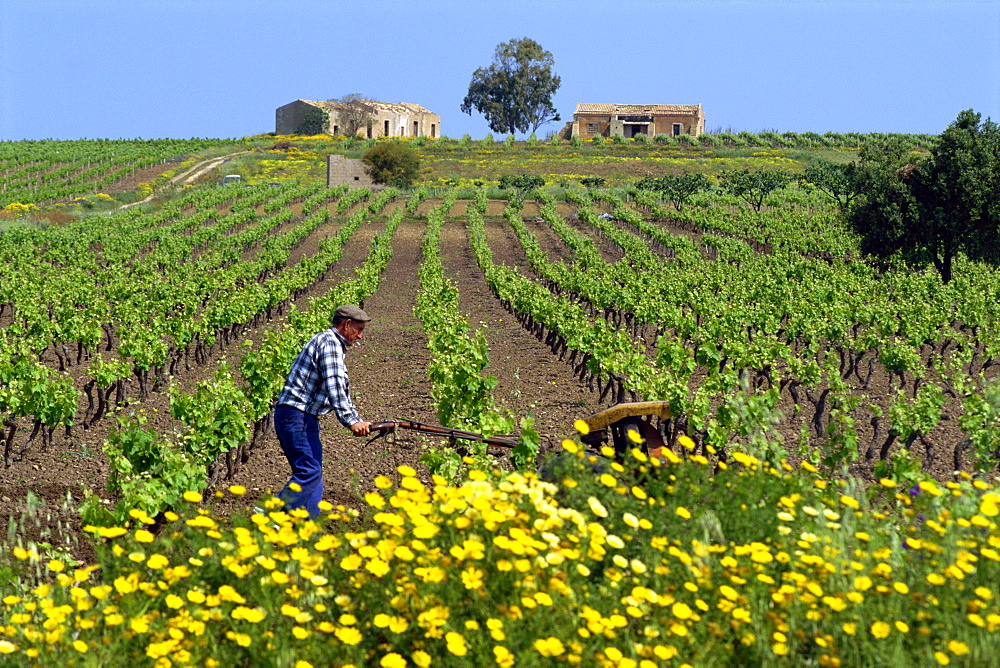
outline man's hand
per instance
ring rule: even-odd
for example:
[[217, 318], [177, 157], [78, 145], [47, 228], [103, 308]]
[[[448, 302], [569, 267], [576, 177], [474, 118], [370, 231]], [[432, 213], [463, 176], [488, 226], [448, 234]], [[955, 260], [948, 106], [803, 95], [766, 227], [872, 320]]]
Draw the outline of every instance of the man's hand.
[[361, 421], [352, 424], [349, 428], [355, 437], [362, 437], [367, 436], [370, 432], [370, 427], [371, 423], [366, 421]]

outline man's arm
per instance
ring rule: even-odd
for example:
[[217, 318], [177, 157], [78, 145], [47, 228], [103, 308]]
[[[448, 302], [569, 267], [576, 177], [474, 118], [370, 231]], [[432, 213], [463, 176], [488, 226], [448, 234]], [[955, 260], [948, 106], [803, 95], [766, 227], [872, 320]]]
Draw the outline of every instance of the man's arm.
[[320, 350], [321, 358], [318, 365], [322, 370], [324, 381], [333, 412], [340, 422], [351, 430], [354, 436], [366, 436], [369, 432], [370, 423], [362, 420], [350, 396], [350, 385], [341, 345], [335, 334], [333, 339], [323, 343]]

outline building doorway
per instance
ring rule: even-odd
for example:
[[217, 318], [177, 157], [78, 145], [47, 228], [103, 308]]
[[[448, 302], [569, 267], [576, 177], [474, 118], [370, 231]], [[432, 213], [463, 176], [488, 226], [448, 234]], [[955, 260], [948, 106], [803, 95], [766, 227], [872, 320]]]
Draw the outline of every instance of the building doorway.
[[633, 138], [637, 135], [648, 135], [648, 124], [642, 123], [644, 124], [624, 124], [624, 138]]

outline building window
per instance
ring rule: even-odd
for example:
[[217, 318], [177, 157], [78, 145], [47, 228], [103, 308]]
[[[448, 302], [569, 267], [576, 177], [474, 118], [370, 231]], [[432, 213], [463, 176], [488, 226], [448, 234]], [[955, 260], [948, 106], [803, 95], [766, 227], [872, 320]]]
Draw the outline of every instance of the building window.
[[678, 136], [683, 133], [682, 132], [682, 127], [680, 123], [674, 123], [673, 126], [673, 134], [674, 136]]
[[390, 135], [390, 123], [387, 119], [384, 122], [384, 127], [383, 136], [389, 137]]
[[587, 126], [587, 131], [591, 133], [595, 133], [598, 132], [598, 123], [588, 123]]

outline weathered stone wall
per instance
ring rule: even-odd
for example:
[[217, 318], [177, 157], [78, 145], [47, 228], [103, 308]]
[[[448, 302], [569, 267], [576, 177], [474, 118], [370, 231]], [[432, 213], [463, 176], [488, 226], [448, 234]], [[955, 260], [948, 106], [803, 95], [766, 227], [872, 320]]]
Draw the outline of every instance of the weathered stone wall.
[[294, 134], [304, 119], [306, 110], [311, 106], [298, 99], [293, 102], [276, 109], [275, 128], [276, 134], [283, 135]]
[[[363, 137], [374, 138], [385, 136], [394, 137], [430, 137], [437, 138], [441, 136], [441, 117], [416, 105], [371, 102], [375, 110], [373, 123], [358, 130], [358, 134]], [[318, 108], [326, 113], [328, 122], [325, 131], [330, 134], [345, 134], [345, 124], [341, 121], [336, 103], [297, 100], [276, 109], [275, 132], [279, 134], [294, 134], [305, 118], [306, 111], [312, 108]]]
[[[704, 132], [705, 120], [699, 104], [696, 110], [663, 110], [662, 105], [660, 109], [630, 112], [610, 112], [594, 110], [578, 111], [574, 114], [571, 131], [572, 135], [587, 139], [597, 135], [609, 137], [617, 134], [627, 138], [638, 132], [643, 132], [652, 137], [659, 134], [671, 135], [680, 134], [687, 134], [695, 137]], [[680, 124], [679, 132], [675, 132], [674, 124]], [[609, 107], [613, 105], [599, 105]]]
[[687, 134], [695, 137], [703, 132], [703, 127], [699, 127], [700, 119], [693, 115], [678, 114], [674, 115], [657, 116], [655, 120], [655, 130], [654, 135], [659, 134], [674, 135], [673, 124], [681, 124], [681, 129], [680, 134]]
[[330, 155], [328, 159], [327, 187], [331, 187], [345, 184], [352, 188], [371, 187], [375, 185], [370, 176], [365, 172], [363, 163], [359, 160], [347, 158], [341, 155]]
[[574, 126], [574, 134], [578, 134], [581, 138], [586, 139], [599, 135], [604, 136], [611, 136], [611, 117], [608, 115], [586, 115], [580, 114], [575, 117]]

